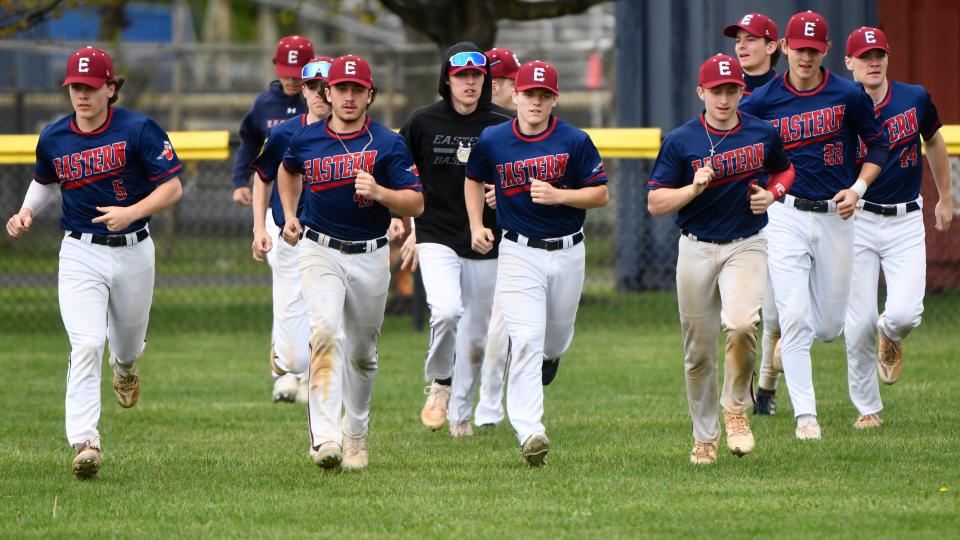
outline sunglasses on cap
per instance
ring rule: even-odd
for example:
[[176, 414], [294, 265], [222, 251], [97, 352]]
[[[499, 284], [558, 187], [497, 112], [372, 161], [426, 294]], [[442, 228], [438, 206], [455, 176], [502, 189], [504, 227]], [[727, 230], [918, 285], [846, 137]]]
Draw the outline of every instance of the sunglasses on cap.
[[325, 61], [320, 61], [318, 62], [312, 62], [304, 65], [301, 71], [301, 79], [311, 79], [319, 76], [325, 78], [326, 78], [332, 63]]
[[475, 52], [461, 52], [455, 54], [449, 58], [449, 65], [455, 67], [464, 67], [471, 65], [478, 67], [487, 66], [487, 58], [483, 53]]

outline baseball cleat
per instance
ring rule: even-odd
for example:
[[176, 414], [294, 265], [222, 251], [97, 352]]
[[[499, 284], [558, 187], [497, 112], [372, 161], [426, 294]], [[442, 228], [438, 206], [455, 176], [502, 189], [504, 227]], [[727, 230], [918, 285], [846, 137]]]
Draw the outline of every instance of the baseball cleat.
[[85, 443], [78, 451], [72, 462], [72, 472], [77, 479], [91, 479], [97, 477], [101, 464], [100, 449]]
[[775, 415], [776, 411], [776, 390], [768, 390], [761, 387], [758, 387], [756, 398], [752, 413], [755, 415]]
[[690, 455], [690, 462], [695, 465], [708, 465], [715, 464], [717, 460], [717, 442], [702, 442], [697, 441], [696, 440]]
[[545, 465], [548, 452], [549, 452], [549, 441], [547, 437], [544, 433], [536, 433], [527, 438], [522, 447], [522, 455], [530, 467], [541, 467]]
[[343, 459], [342, 449], [340, 445], [332, 441], [328, 441], [311, 450], [311, 456], [318, 467], [325, 469], [333, 469], [339, 467]]
[[367, 467], [369, 461], [364, 437], [355, 438], [349, 437], [345, 437], [346, 445], [341, 465], [343, 469], [352, 470], [359, 470]]
[[116, 398], [121, 407], [126, 408], [130, 408], [136, 405], [140, 394], [141, 384], [140, 377], [135, 365], [126, 370], [127, 374], [122, 376], [117, 370], [114, 371], [113, 384], [113, 390]]
[[796, 438], [800, 440], [821, 440], [821, 429], [818, 423], [815, 421], [796, 428], [795, 433]]
[[739, 457], [751, 453], [755, 446], [755, 440], [750, 427], [749, 420], [745, 413], [731, 413], [724, 410], [724, 421], [725, 425], [727, 446], [733, 454]]
[[560, 358], [550, 360], [544, 359], [542, 363], [542, 385], [545, 386], [549, 385], [553, 381], [557, 374], [559, 368]]
[[299, 384], [295, 375], [289, 374], [276, 378], [272, 394], [272, 399], [274, 403], [281, 402], [292, 403], [296, 401], [299, 389]]
[[474, 435], [472, 427], [470, 421], [465, 421], [461, 422], [452, 422], [450, 425], [450, 430], [452, 438], [457, 438], [470, 437]]
[[303, 376], [298, 379], [298, 385], [296, 397], [296, 403], [307, 403], [308, 399], [309, 391], [308, 380], [306, 376]]
[[881, 426], [883, 422], [878, 414], [874, 413], [875, 414], [860, 415], [854, 424], [854, 427], [859, 430], [877, 428]]
[[438, 430], [443, 427], [446, 418], [451, 389], [451, 385], [443, 385], [434, 381], [430, 386], [425, 388], [425, 393], [428, 396], [421, 413], [421, 420], [424, 425], [434, 431]]
[[902, 348], [900, 342], [890, 340], [882, 331], [878, 331], [879, 337], [879, 343], [877, 361], [879, 378], [886, 384], [890, 385], [896, 383], [900, 377], [903, 366]]

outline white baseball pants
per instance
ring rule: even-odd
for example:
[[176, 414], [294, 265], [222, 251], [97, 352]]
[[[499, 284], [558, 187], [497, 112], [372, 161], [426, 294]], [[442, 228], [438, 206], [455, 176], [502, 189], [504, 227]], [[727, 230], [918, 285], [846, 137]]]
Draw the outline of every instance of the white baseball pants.
[[476, 381], [482, 365], [497, 276], [497, 261], [493, 259], [469, 259], [461, 257], [445, 245], [433, 243], [417, 244], [421, 271], [431, 315], [431, 338], [425, 364], [425, 380], [453, 378], [448, 414], [450, 423], [470, 420]]
[[282, 370], [297, 374], [305, 374], [308, 368], [310, 355], [309, 346], [311, 332], [307, 310], [301, 290], [301, 281], [298, 263], [298, 246], [290, 246], [280, 235], [280, 230], [272, 216], [272, 212], [268, 209], [266, 217], [266, 230], [273, 243], [273, 249], [267, 253], [267, 261], [271, 268], [272, 276], [273, 323], [272, 328], [272, 336], [277, 363]]
[[[756, 334], [767, 277], [767, 253], [765, 236], [761, 233], [726, 244], [717, 244], [699, 241], [680, 235], [677, 266], [677, 294], [684, 348], [684, 370], [689, 411], [692, 421], [694, 439], [700, 442], [718, 441], [720, 430], [717, 411], [718, 402], [726, 412], [743, 413], [752, 405], [751, 384], [757, 344]], [[723, 390], [718, 401], [717, 359], [717, 344], [721, 328], [726, 335]]]
[[781, 332], [781, 353], [787, 385], [795, 415], [816, 415], [816, 408], [810, 351], [813, 340], [831, 341], [842, 333], [850, 287], [853, 240], [853, 219], [843, 221], [836, 212], [835, 204], [830, 202], [830, 212], [820, 213], [797, 210], [792, 205], [793, 197], [786, 195], [783, 203], [775, 203], [768, 209], [769, 223], [764, 232], [768, 241], [769, 270], [778, 312]]
[[762, 350], [758, 386], [768, 390], [776, 390], [779, 374], [773, 367], [773, 355], [776, 343], [780, 338], [779, 314], [776, 308], [776, 303], [771, 281], [768, 276], [762, 304], [763, 331], [762, 336]]
[[474, 423], [478, 426], [490, 424], [498, 424], [504, 419], [503, 396], [503, 388], [509, 350], [509, 340], [499, 298], [495, 295], [487, 338], [487, 342], [481, 371], [479, 397], [475, 412]]
[[101, 409], [101, 368], [105, 340], [109, 341], [110, 349], [109, 364], [115, 368], [119, 364], [127, 368], [136, 361], [143, 352], [154, 285], [155, 263], [154, 245], [151, 237], [126, 247], [113, 247], [91, 244], [87, 234], [80, 240], [65, 236], [61, 244], [58, 280], [58, 292], [61, 315], [71, 346], [65, 401], [66, 431], [68, 443], [76, 448], [85, 442], [100, 448], [100, 436], [97, 428]]
[[299, 265], [303, 295], [308, 311], [311, 329], [309, 374], [308, 417], [312, 448], [331, 441], [342, 445], [343, 434], [356, 438], [365, 436], [368, 430], [370, 408], [374, 383], [378, 368], [377, 345], [383, 320], [390, 276], [389, 250], [383, 248], [360, 254], [345, 254], [303, 237], [299, 244]]
[[[585, 266], [585, 248], [583, 242], [563, 249], [548, 251], [504, 239], [500, 245], [497, 291], [511, 342], [507, 396], [507, 413], [521, 445], [532, 434], [546, 431], [542, 422], [543, 410], [542, 363], [544, 358], [555, 359], [563, 355], [572, 342], [575, 320], [584, 282]], [[564, 244], [569, 245], [569, 236]]]
[[[848, 366], [848, 381], [851, 400], [861, 415], [873, 414], [882, 410], [876, 363], [877, 352], [876, 347], [878, 330], [894, 341], [902, 341], [921, 321], [926, 280], [925, 237], [922, 212], [916, 211], [896, 216], [884, 216], [858, 209], [856, 213], [853, 267], [849, 304], [846, 315], [845, 332]], [[887, 293], [883, 314], [878, 317], [878, 292], [879, 272], [882, 267], [885, 278]]]

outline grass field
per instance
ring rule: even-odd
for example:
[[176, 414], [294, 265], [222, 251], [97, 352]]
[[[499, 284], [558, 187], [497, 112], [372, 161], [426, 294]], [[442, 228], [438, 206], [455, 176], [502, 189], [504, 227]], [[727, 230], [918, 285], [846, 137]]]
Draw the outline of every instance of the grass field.
[[[779, 415], [752, 422], [758, 443], [755, 453], [739, 460], [722, 448], [717, 466], [700, 468], [688, 464], [691, 439], [684, 392], [679, 327], [671, 295], [626, 295], [583, 303], [574, 343], [546, 397], [546, 423], [552, 443], [549, 466], [535, 471], [524, 466], [509, 426], [503, 425], [466, 440], [452, 440], [446, 431], [431, 433], [420, 425], [422, 360], [428, 335], [411, 333], [407, 318], [388, 318], [384, 328], [370, 437], [371, 467], [359, 473], [324, 473], [308, 457], [304, 407], [270, 404], [266, 359], [268, 330], [227, 333], [153, 333], [141, 370], [145, 382], [141, 400], [135, 409], [123, 410], [113, 401], [106, 375], [103, 390], [103, 467], [99, 481], [79, 482], [72, 478], [62, 424], [67, 345], [59, 320], [48, 320], [49, 333], [0, 334], [0, 366], [5, 374], [0, 433], [0, 537], [255, 537], [260, 538], [493, 537], [747, 537], [948, 538], [960, 531], [960, 386], [955, 363], [960, 341], [954, 321], [927, 322], [907, 341], [905, 375], [898, 385], [883, 388], [885, 426], [874, 432], [857, 432], [846, 389], [842, 342], [815, 345], [815, 373], [823, 441], [796, 442], [789, 401], [781, 388]], [[957, 295], [929, 299], [927, 314], [956, 310]]]

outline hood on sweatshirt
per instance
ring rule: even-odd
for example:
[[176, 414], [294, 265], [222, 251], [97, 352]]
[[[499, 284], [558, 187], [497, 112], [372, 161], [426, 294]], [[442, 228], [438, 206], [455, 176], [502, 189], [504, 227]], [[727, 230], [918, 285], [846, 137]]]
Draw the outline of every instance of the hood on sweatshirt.
[[[450, 89], [447, 83], [449, 66], [449, 59], [455, 54], [462, 52], [477, 52], [482, 55], [485, 52], [473, 42], [463, 41], [455, 44], [449, 48], [443, 56], [441, 65], [438, 92], [448, 107], [452, 108]], [[479, 100], [476, 112], [490, 109], [492, 101], [492, 87], [489, 69], [489, 65], [481, 67], [484, 73], [484, 77]]]

